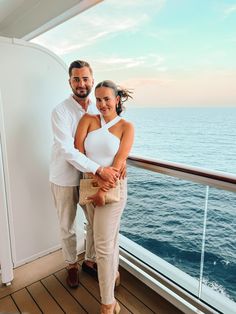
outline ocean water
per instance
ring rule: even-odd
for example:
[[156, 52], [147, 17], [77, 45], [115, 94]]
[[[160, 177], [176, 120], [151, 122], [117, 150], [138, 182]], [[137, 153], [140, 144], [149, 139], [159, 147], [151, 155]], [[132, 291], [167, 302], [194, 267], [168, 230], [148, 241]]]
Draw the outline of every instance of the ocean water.
[[[129, 238], [195, 278], [199, 278], [206, 186], [132, 167], [128, 167], [129, 186], [128, 193], [128, 202], [122, 218], [121, 233]], [[135, 143], [132, 151], [132, 155], [139, 155], [217, 170], [236, 174], [236, 108], [131, 108], [125, 114], [125, 118], [133, 122], [136, 130]], [[209, 191], [205, 255], [203, 278], [204, 283], [236, 302], [236, 193], [225, 191], [210, 187]]]

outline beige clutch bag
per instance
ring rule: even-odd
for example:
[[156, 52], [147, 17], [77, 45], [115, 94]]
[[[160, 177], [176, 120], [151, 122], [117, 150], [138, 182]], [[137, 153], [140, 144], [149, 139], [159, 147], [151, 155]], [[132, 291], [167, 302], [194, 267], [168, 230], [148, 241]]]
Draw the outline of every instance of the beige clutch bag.
[[[92, 201], [87, 199], [88, 197], [93, 195], [98, 191], [99, 187], [97, 182], [93, 179], [82, 179], [80, 180], [79, 199], [79, 203], [80, 205], [84, 205], [92, 202]], [[112, 188], [106, 192], [105, 201], [106, 205], [107, 204], [120, 201], [120, 184], [119, 179], [115, 188]]]

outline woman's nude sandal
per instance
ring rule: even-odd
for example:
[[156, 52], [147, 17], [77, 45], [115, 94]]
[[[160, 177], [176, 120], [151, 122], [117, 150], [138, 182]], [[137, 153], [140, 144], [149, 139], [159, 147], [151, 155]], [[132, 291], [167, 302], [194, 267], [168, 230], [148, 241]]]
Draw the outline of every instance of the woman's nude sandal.
[[117, 301], [113, 312], [115, 314], [119, 314], [121, 309], [120, 310], [120, 306], [118, 302]]
[[[120, 310], [120, 306], [118, 302], [116, 301], [114, 302], [116, 302], [114, 307], [112, 311], [113, 314], [119, 314], [121, 309]], [[104, 307], [101, 311], [101, 314], [104, 314], [109, 312], [111, 314], [110, 309], [105, 309]]]

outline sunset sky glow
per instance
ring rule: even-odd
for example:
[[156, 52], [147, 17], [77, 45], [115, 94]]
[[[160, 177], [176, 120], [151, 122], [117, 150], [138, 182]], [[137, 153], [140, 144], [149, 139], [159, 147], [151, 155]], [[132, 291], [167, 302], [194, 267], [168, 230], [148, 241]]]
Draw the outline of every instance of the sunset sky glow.
[[106, 0], [101, 3], [34, 39], [33, 41], [50, 49], [62, 58], [68, 66], [74, 59], [83, 59], [88, 61], [94, 70], [95, 81], [98, 82], [104, 79], [111, 79], [118, 83], [134, 90], [134, 98], [133, 105], [140, 106], [173, 107], [186, 106], [236, 106], [236, 1], [228, 0], [129, 0], [122, 1], [116, 0]]

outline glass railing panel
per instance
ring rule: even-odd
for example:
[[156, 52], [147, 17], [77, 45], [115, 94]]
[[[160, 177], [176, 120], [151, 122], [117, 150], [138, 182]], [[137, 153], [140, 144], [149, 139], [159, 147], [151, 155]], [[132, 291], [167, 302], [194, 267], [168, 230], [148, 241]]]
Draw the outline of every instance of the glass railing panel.
[[[177, 275], [177, 271], [166, 273], [164, 275], [185, 288], [197, 297], [198, 295], [201, 255], [204, 214], [206, 191], [206, 187], [202, 185], [138, 168], [128, 167], [128, 202], [122, 218], [121, 233], [125, 236], [161, 258], [176, 269], [180, 270], [181, 274]], [[156, 270], [161, 271], [159, 265]]]
[[[207, 221], [206, 232], [205, 253], [203, 275], [203, 281], [201, 299], [214, 306], [216, 302], [215, 297], [212, 301], [211, 293], [209, 291], [209, 287], [212, 291], [216, 291], [222, 295], [221, 310], [226, 313], [224, 309], [228, 302], [227, 313], [232, 309], [232, 313], [236, 313], [236, 193], [226, 191], [210, 187], [209, 189], [208, 204]], [[229, 302], [230, 299], [233, 302]], [[217, 301], [220, 302], [219, 298]]]

